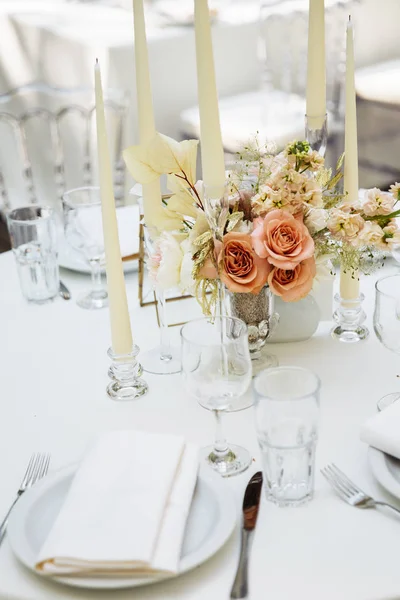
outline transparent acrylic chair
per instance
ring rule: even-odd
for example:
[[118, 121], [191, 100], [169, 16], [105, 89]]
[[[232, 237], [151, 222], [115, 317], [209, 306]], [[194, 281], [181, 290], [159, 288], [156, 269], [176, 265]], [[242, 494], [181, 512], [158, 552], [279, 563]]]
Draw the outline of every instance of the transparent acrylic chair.
[[[0, 212], [6, 213], [17, 206], [32, 204], [43, 204], [51, 206], [61, 214], [61, 197], [67, 189], [97, 184], [97, 160], [94, 91], [88, 88], [76, 88], [60, 89], [38, 83], [20, 87], [0, 95], [0, 138], [2, 142], [0, 148]], [[117, 90], [108, 90], [105, 94], [106, 115], [113, 166], [115, 199], [117, 204], [125, 203], [125, 166], [121, 154], [124, 147], [124, 125], [127, 116], [128, 100], [126, 92]]]

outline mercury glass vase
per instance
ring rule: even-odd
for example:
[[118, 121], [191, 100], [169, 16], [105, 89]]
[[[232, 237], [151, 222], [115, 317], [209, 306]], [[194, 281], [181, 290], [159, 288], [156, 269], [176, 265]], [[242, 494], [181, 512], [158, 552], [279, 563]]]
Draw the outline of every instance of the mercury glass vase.
[[258, 294], [248, 293], [237, 293], [226, 290], [226, 292], [229, 315], [240, 319], [246, 323], [248, 327], [248, 338], [250, 354], [252, 360], [253, 376], [262, 370], [273, 366], [277, 366], [278, 362], [276, 356], [269, 354], [264, 347], [268, 339], [275, 329], [279, 321], [279, 316], [274, 310], [274, 297], [268, 286], [264, 286]]

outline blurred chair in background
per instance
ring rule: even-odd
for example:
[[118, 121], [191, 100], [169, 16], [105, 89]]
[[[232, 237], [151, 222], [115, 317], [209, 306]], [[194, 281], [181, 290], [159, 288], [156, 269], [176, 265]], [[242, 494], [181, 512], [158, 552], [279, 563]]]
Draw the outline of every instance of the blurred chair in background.
[[[294, 139], [303, 139], [305, 134], [306, 87], [308, 24], [309, 0], [260, 0], [258, 55], [260, 66], [260, 84], [258, 89], [234, 96], [220, 99], [220, 114], [223, 143], [227, 154], [234, 154], [258, 133], [261, 142], [274, 142], [279, 150]], [[344, 42], [345, 38], [345, 24], [350, 10], [360, 0], [326, 0], [327, 102], [329, 142], [328, 163], [335, 164], [343, 149], [344, 114], [342, 105], [345, 64]], [[198, 107], [194, 107], [182, 112], [180, 125], [182, 136], [199, 138], [200, 129]]]
[[[66, 189], [98, 184], [94, 91], [86, 88], [58, 89], [42, 84], [30, 84], [0, 95], [0, 211], [6, 213], [13, 207], [29, 204], [43, 204], [54, 207], [60, 213], [62, 195]], [[121, 155], [124, 146], [123, 135], [128, 106], [127, 94], [122, 91], [110, 90], [105, 93], [105, 105], [111, 155], [113, 164], [115, 198], [118, 205], [125, 202], [125, 165]]]
[[359, 168], [364, 187], [376, 187], [387, 188], [395, 181], [400, 181], [400, 60], [393, 60], [356, 70], [357, 111], [359, 126]]

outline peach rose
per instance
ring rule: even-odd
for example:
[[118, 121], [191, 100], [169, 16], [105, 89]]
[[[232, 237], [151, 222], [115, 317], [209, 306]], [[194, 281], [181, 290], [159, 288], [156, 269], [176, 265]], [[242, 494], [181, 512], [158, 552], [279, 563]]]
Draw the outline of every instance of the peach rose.
[[253, 246], [257, 254], [262, 258], [267, 258], [269, 263], [283, 270], [288, 269], [293, 269], [301, 262], [313, 256], [314, 252], [314, 242], [302, 220], [296, 218], [285, 210], [273, 210], [263, 218], [259, 218], [254, 221], [255, 227], [252, 233]]
[[272, 292], [276, 295], [281, 297], [283, 301], [288, 302], [298, 301], [308, 295], [311, 290], [313, 284], [313, 280], [316, 274], [316, 265], [314, 257], [305, 260], [297, 265], [291, 270], [274, 267], [268, 277], [268, 283]]
[[[261, 259], [253, 250], [251, 237], [249, 234], [238, 232], [232, 232], [225, 235], [222, 243], [218, 241], [215, 242], [215, 254], [219, 269], [219, 276], [222, 281], [230, 291], [242, 293], [250, 292], [257, 294], [267, 282], [267, 278], [271, 268], [270, 264], [265, 259]], [[212, 279], [218, 278], [218, 274], [215, 266], [209, 257], [200, 272], [201, 277]]]
[[223, 247], [220, 252], [218, 258], [219, 271], [221, 280], [230, 291], [242, 293], [250, 292], [255, 294], [259, 293], [262, 288], [266, 283], [271, 267], [267, 261], [259, 257], [253, 250], [251, 235], [244, 233], [232, 232], [225, 235], [223, 239]]

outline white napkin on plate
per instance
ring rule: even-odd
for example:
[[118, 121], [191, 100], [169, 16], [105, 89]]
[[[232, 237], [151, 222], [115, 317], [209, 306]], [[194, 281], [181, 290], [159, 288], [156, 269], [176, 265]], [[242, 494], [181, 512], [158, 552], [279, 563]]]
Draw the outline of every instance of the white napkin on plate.
[[76, 473], [64, 503], [38, 556], [35, 567], [40, 573], [50, 575], [76, 575], [155, 574], [159, 572], [176, 573], [178, 569], [184, 532], [197, 477], [198, 461], [198, 448], [178, 436], [130, 431], [115, 431], [103, 435], [84, 458]]
[[371, 446], [399, 459], [400, 459], [400, 401], [397, 401], [372, 417], [361, 427], [361, 440], [365, 442]]

